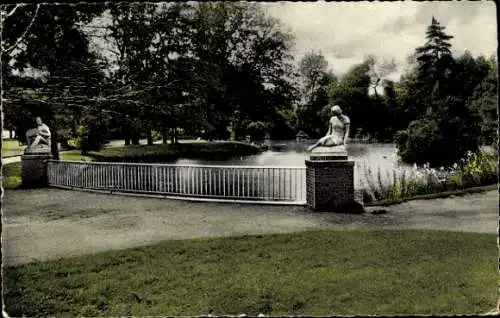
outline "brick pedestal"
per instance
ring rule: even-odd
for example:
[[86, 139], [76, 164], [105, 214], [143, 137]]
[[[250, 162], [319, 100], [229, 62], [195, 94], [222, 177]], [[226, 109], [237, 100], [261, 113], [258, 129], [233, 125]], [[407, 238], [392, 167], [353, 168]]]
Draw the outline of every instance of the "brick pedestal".
[[307, 192], [306, 199], [308, 207], [316, 211], [333, 212], [344, 211], [354, 204], [354, 161], [348, 161], [345, 157], [327, 158], [315, 158], [311, 155], [311, 159], [317, 160], [306, 160], [306, 174]]
[[22, 176], [22, 186], [26, 188], [33, 188], [46, 187], [48, 183], [47, 174], [47, 163], [49, 159], [52, 159], [52, 155], [49, 153], [26, 153], [21, 156]]

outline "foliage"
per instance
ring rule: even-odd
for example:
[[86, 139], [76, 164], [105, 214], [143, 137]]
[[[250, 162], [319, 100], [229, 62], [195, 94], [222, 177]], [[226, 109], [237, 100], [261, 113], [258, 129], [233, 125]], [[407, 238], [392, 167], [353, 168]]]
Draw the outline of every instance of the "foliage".
[[253, 122], [249, 123], [247, 127], [247, 131], [253, 141], [261, 141], [264, 139], [266, 131], [267, 131], [267, 125], [260, 121], [256, 121], [258, 122]]
[[[89, 40], [79, 26], [88, 22], [103, 11], [104, 7], [100, 4], [89, 6], [83, 4], [71, 5], [58, 5], [42, 4], [37, 10], [36, 18], [16, 49], [8, 54], [2, 54], [2, 62], [13, 62], [12, 67], [2, 70], [10, 80], [5, 83], [6, 113], [10, 125], [16, 128], [17, 135], [22, 137], [28, 123], [23, 118], [41, 116], [52, 129], [52, 151], [54, 156], [58, 158], [57, 143], [59, 139], [63, 141], [70, 138], [67, 128], [74, 118], [78, 116], [81, 108], [88, 107], [94, 94], [99, 92], [99, 83], [102, 78], [102, 73], [95, 64], [96, 56], [89, 51]], [[33, 18], [33, 6], [23, 6], [3, 22], [3, 35], [2, 44], [15, 42], [26, 28], [25, 24]], [[13, 69], [18, 70], [22, 76], [27, 70], [39, 74], [38, 80], [11, 75]], [[34, 90], [30, 93], [25, 91], [27, 85]], [[24, 109], [23, 104], [27, 104], [31, 106]]]
[[393, 169], [392, 174], [388, 171], [386, 176], [382, 176], [380, 168], [375, 172], [368, 164], [363, 167], [364, 182], [362, 186], [369, 197], [368, 201], [396, 200], [421, 195], [464, 189], [474, 187], [494, 184], [498, 183], [498, 154], [482, 150], [475, 153], [469, 153], [467, 157], [463, 159], [449, 168], [441, 167], [439, 169], [431, 168], [429, 164], [424, 164], [420, 169], [416, 163], [410, 171], [406, 168]]
[[[416, 73], [408, 84], [419, 89], [412, 93], [418, 96], [413, 102], [423, 103], [419, 106], [409, 106], [414, 115], [418, 117], [410, 122], [407, 129], [397, 134], [396, 141], [402, 161], [421, 163], [428, 162], [432, 165], [448, 165], [465, 156], [468, 151], [475, 152], [480, 145], [480, 139], [493, 141], [490, 124], [493, 119], [491, 109], [493, 102], [481, 107], [478, 101], [473, 102], [474, 96], [479, 100], [484, 100], [485, 94], [479, 97], [477, 93], [488, 74], [488, 66], [482, 57], [475, 59], [467, 52], [456, 60], [451, 56], [449, 40], [453, 37], [444, 33], [444, 28], [433, 18], [432, 22], [427, 31], [427, 43], [422, 47], [416, 48], [416, 56], [417, 64]], [[490, 135], [482, 137], [482, 132]], [[407, 88], [406, 92], [411, 94], [411, 90]], [[404, 100], [412, 103], [409, 99]]]
[[[452, 57], [451, 37], [434, 17], [427, 30], [425, 44], [416, 48], [408, 68], [396, 83], [387, 78], [397, 68], [393, 60], [370, 55], [339, 78], [321, 52], [310, 51], [295, 66], [292, 55], [294, 36], [279, 21], [269, 16], [260, 4], [239, 2], [183, 3], [122, 3], [85, 5], [11, 5], [2, 7], [3, 35], [2, 67], [5, 125], [23, 141], [25, 131], [33, 125], [34, 117], [40, 115], [53, 131], [53, 151], [57, 159], [56, 143], [84, 137], [77, 135], [77, 126], [87, 126], [86, 150], [98, 150], [108, 138], [125, 138], [125, 144], [138, 144], [141, 138], [147, 138], [149, 145], [159, 138], [177, 143], [180, 131], [209, 139], [241, 139], [249, 133], [259, 140], [264, 131], [276, 139], [291, 139], [300, 129], [315, 139], [326, 133], [329, 105], [338, 104], [351, 119], [351, 135], [382, 141], [397, 140], [402, 160], [420, 163], [429, 162], [433, 165], [449, 164], [483, 144], [494, 145], [498, 141], [497, 62], [495, 58], [475, 57], [469, 52]], [[104, 41], [108, 54], [91, 48], [92, 40]]]
[[312, 51], [306, 54], [299, 62], [299, 71], [302, 77], [303, 84], [302, 91], [302, 102], [298, 109], [297, 113], [299, 121], [298, 129], [302, 130], [313, 136], [319, 136], [325, 133], [327, 129], [324, 121], [321, 117], [322, 109], [329, 104], [327, 88], [331, 85], [334, 85], [338, 81], [336, 77], [328, 67], [328, 63], [322, 53]]

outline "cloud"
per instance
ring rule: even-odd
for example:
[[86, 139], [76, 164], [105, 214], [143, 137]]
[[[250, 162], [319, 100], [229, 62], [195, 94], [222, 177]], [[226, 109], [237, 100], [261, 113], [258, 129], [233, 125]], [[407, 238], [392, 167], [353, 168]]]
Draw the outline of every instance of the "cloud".
[[313, 50], [322, 52], [334, 72], [340, 76], [355, 64], [362, 62], [366, 55], [372, 54], [382, 59], [394, 58], [399, 67], [398, 72], [405, 66], [407, 56], [413, 52], [415, 48], [425, 43], [425, 31], [433, 16], [446, 28], [446, 32], [454, 36], [452, 43], [456, 53], [461, 54], [466, 48], [474, 55], [484, 54], [489, 56], [497, 50], [495, 4], [491, 1], [469, 2], [405, 2], [290, 2], [268, 3], [262, 4], [267, 13], [277, 18], [294, 33], [296, 38], [295, 57], [298, 61], [308, 52]]

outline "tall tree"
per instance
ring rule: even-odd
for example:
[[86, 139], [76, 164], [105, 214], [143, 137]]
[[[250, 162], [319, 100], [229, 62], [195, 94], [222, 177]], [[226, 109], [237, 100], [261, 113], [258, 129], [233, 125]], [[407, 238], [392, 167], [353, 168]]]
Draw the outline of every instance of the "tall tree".
[[290, 91], [292, 74], [290, 50], [293, 44], [293, 38], [282, 27], [278, 21], [266, 15], [258, 3], [201, 3], [196, 6], [194, 17], [195, 26], [192, 39], [194, 56], [197, 61], [197, 71], [199, 78], [199, 86], [205, 87], [204, 120], [213, 127], [213, 137], [228, 138], [228, 125], [231, 125], [238, 135], [244, 134], [247, 126], [254, 121], [268, 122], [287, 102], [291, 108], [291, 100], [279, 98], [283, 92]]
[[[3, 37], [12, 42], [25, 28], [20, 26], [18, 21], [32, 21], [28, 32], [23, 35], [21, 41], [17, 41], [17, 49], [12, 52], [11, 57], [13, 61], [12, 67], [22, 73], [29, 71], [42, 76], [43, 81], [38, 81], [41, 99], [32, 101], [37, 103], [33, 115], [42, 115], [53, 129], [52, 144], [52, 152], [55, 158], [59, 158], [57, 144], [60, 130], [70, 121], [67, 115], [69, 103], [63, 98], [81, 96], [78, 105], [89, 103], [88, 96], [82, 96], [82, 91], [86, 94], [98, 92], [99, 86], [95, 81], [95, 68], [89, 66], [94, 64], [95, 56], [89, 52], [89, 41], [79, 25], [87, 23], [95, 16], [102, 12], [103, 5], [96, 5], [78, 4], [76, 5], [44, 5], [39, 7], [36, 12], [36, 19], [33, 20], [33, 8], [23, 7], [18, 9], [2, 23], [4, 30]], [[12, 97], [19, 96], [19, 88], [12, 87]], [[86, 90], [81, 88], [95, 87], [94, 89]], [[31, 98], [29, 94], [24, 94], [25, 98]]]
[[481, 144], [497, 146], [498, 136], [498, 65], [495, 57], [485, 58], [481, 56], [476, 59], [476, 62], [481, 69], [486, 68], [487, 73], [476, 87], [467, 102], [470, 111], [475, 112], [479, 115], [480, 120], [481, 138]]
[[318, 136], [325, 133], [324, 114], [324, 108], [329, 104], [328, 95], [328, 87], [337, 83], [338, 79], [328, 67], [328, 63], [322, 53], [313, 51], [306, 54], [299, 62], [299, 71], [302, 81], [302, 102], [298, 110], [299, 122], [299, 128], [314, 136]]
[[430, 93], [436, 94], [442, 98], [446, 94], [447, 84], [454, 62], [451, 51], [451, 44], [449, 41], [454, 37], [445, 33], [445, 27], [441, 25], [433, 16], [431, 23], [426, 30], [426, 42], [423, 46], [419, 47], [415, 50], [419, 73], [419, 83], [430, 97]]
[[[452, 37], [444, 33], [444, 28], [433, 18], [426, 34], [427, 42], [425, 46], [416, 49], [418, 67], [412, 77], [407, 82], [406, 93], [408, 97], [423, 104], [426, 109], [420, 108], [416, 119], [412, 120], [407, 129], [398, 133], [397, 140], [399, 153], [404, 161], [422, 163], [428, 162], [434, 165], [448, 165], [464, 157], [467, 151], [475, 151], [479, 148], [481, 129], [480, 131], [481, 120], [478, 112], [471, 109], [468, 101], [478, 85], [488, 72], [482, 67], [467, 53], [462, 56], [455, 61], [451, 55], [451, 46], [448, 42]], [[411, 108], [418, 109], [418, 105]]]
[[351, 130], [353, 133], [357, 132], [361, 134], [366, 134], [367, 125], [371, 119], [367, 114], [370, 110], [370, 101], [369, 94], [368, 96], [371, 80], [369, 73], [370, 69], [370, 65], [368, 61], [352, 66], [339, 82], [340, 83], [335, 83], [328, 88], [328, 95], [331, 104], [338, 104], [342, 107], [343, 111], [351, 117]]

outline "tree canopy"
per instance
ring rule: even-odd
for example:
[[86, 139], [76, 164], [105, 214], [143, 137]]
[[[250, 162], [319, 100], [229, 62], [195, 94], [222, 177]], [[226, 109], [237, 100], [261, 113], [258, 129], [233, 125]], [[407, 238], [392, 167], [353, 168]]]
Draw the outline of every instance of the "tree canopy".
[[[413, 62], [397, 82], [387, 77], [399, 67], [393, 60], [370, 55], [343, 74], [338, 74], [322, 52], [308, 51], [299, 62], [293, 59], [294, 36], [280, 21], [266, 14], [259, 3], [230, 2], [137, 3], [115, 3], [63, 5], [7, 5], [1, 7], [3, 34], [1, 49], [4, 123], [8, 129], [15, 129], [21, 140], [35, 115], [41, 115], [54, 130], [54, 139], [66, 145], [70, 139], [85, 140], [87, 148], [98, 149], [108, 138], [123, 138], [126, 144], [137, 144], [140, 138], [177, 142], [179, 134], [215, 139], [243, 139], [248, 134], [256, 141], [268, 134], [275, 139], [291, 139], [300, 130], [315, 138], [326, 133], [330, 107], [338, 103], [351, 119], [351, 137], [368, 137], [381, 141], [396, 141], [402, 160], [410, 162], [450, 163], [482, 144], [494, 144], [497, 139], [497, 61], [495, 57], [473, 56], [470, 51], [454, 57], [449, 35], [437, 19], [432, 18], [422, 45], [413, 51]], [[105, 49], [92, 47], [97, 40]]]

